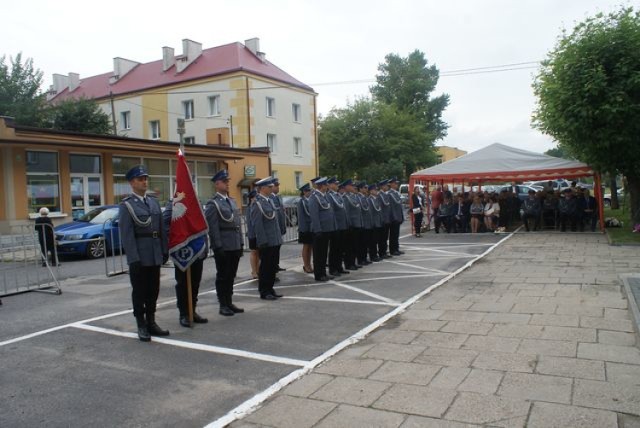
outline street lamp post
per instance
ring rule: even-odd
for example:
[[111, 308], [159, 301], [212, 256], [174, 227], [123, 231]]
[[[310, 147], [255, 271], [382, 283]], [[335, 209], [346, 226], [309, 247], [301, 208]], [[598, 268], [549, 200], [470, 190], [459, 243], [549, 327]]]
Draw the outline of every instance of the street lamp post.
[[184, 156], [184, 144], [185, 124], [185, 120], [181, 118], [177, 118], [177, 132], [179, 135], [180, 149]]

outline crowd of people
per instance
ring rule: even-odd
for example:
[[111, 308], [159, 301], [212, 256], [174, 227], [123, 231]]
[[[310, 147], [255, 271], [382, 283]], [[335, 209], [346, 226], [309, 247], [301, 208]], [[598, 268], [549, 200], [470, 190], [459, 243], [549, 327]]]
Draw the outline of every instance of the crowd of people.
[[421, 236], [423, 215], [428, 214], [426, 223], [427, 229], [433, 220], [435, 234], [443, 231], [447, 233], [471, 233], [504, 231], [522, 221], [526, 231], [550, 228], [562, 231], [583, 231], [587, 228], [594, 232], [598, 219], [598, 209], [596, 200], [590, 193], [589, 189], [576, 186], [574, 181], [571, 187], [563, 190], [554, 190], [549, 181], [548, 186], [538, 191], [530, 189], [526, 198], [522, 200], [518, 197], [518, 189], [516, 183], [503, 187], [498, 191], [480, 191], [457, 192], [449, 190], [448, 185], [438, 186], [431, 192], [428, 198], [421, 194], [420, 188], [416, 186], [412, 198], [412, 212], [420, 211], [414, 218], [414, 231], [416, 236]]

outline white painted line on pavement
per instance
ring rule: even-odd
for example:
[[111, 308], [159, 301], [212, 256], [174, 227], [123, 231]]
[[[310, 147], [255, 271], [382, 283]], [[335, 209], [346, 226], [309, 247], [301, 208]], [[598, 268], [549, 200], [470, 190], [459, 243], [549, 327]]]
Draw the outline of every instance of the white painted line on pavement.
[[[401, 303], [389, 303], [380, 301], [362, 300], [351, 299], [333, 298], [317, 297], [295, 296], [285, 296], [279, 299], [288, 300], [298, 300], [315, 301], [319, 301], [339, 303], [346, 303], [374, 305], [388, 306], [397, 307]], [[259, 298], [261, 297], [258, 295], [252, 295], [248, 294], [234, 293], [237, 296]]]
[[436, 269], [419, 266], [414, 265], [412, 264], [393, 261], [389, 261], [389, 263], [392, 263], [401, 266], [410, 267], [418, 269], [425, 271], [428, 271], [441, 274], [446, 275], [450, 274], [451, 272], [444, 271]]
[[[281, 357], [241, 350], [196, 343], [158, 337], [153, 336], [152, 342], [157, 343], [195, 350], [234, 356], [280, 364], [290, 365], [303, 367], [309, 363], [309, 361]], [[84, 330], [139, 340], [137, 333], [126, 332], [78, 323], [69, 325], [72, 327]]]
[[396, 305], [399, 305], [399, 302], [395, 301], [394, 300], [362, 289], [352, 286], [333, 280], [329, 281], [329, 282], [343, 288], [365, 295], [384, 302]]
[[222, 417], [205, 426], [205, 428], [223, 428], [232, 422], [245, 416], [254, 411], [263, 402], [286, 386], [309, 372], [314, 368], [346, 347], [358, 342], [390, 319], [403, 311], [418, 300], [447, 282], [471, 266], [478, 260], [484, 257], [491, 252], [499, 245], [513, 236], [513, 234], [509, 234], [489, 248], [475, 259], [471, 260], [457, 270], [426, 289], [410, 298], [395, 309], [362, 329], [350, 337], [339, 343], [327, 351], [310, 362], [303, 368], [295, 371], [284, 377], [264, 391], [247, 400], [232, 410]]
[[464, 246], [490, 246], [496, 243], [469, 243], [459, 242], [461, 243], [455, 242], [436, 242], [428, 241], [428, 243], [421, 242], [419, 243], [408, 243], [406, 242], [402, 245], [415, 246], [433, 245], [448, 246], [457, 246], [455, 245]]
[[[341, 282], [348, 283], [361, 282], [368, 281], [368, 282], [384, 280], [401, 279], [414, 278], [425, 277], [438, 276], [442, 276], [441, 274], [431, 273], [424, 273], [422, 274], [415, 274], [401, 275], [382, 277], [376, 277], [364, 278], [349, 280], [344, 280]], [[371, 272], [374, 273], [376, 272]]]

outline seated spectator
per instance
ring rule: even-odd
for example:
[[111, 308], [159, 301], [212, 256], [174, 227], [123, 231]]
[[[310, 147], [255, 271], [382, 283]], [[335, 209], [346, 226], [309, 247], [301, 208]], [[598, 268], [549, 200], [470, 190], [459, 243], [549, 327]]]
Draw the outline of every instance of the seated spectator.
[[454, 225], [454, 231], [457, 233], [468, 233], [469, 215], [469, 205], [465, 199], [464, 195], [460, 194], [457, 197], [457, 201], [454, 206], [454, 213], [453, 217]]
[[444, 196], [444, 202], [440, 206], [438, 214], [435, 220], [435, 230], [438, 234], [441, 226], [444, 225], [446, 232], [449, 233], [451, 232], [452, 223], [453, 207], [452, 199], [445, 193]]
[[486, 202], [484, 206], [484, 223], [488, 232], [494, 232], [497, 225], [494, 221], [496, 217], [496, 210], [499, 218], [499, 205], [497, 202], [497, 198], [495, 196], [486, 198]]
[[558, 200], [554, 192], [552, 191], [546, 193], [543, 200], [542, 204], [543, 214], [543, 226], [556, 228], [557, 208]]
[[536, 192], [533, 190], [529, 190], [528, 194], [528, 198], [523, 201], [522, 207], [523, 211], [522, 218], [526, 231], [528, 232], [530, 231], [529, 222], [530, 218], [534, 220], [534, 231], [538, 231], [540, 224], [541, 204], [539, 199], [536, 196]]
[[481, 197], [477, 195], [473, 197], [473, 201], [470, 206], [471, 226], [471, 233], [478, 233], [478, 230], [483, 217], [484, 207], [480, 198]]
[[577, 202], [573, 195], [572, 189], [566, 189], [563, 191], [564, 197], [558, 201], [558, 211], [561, 231], [566, 232], [567, 223], [570, 223], [571, 231], [575, 232], [576, 230]]

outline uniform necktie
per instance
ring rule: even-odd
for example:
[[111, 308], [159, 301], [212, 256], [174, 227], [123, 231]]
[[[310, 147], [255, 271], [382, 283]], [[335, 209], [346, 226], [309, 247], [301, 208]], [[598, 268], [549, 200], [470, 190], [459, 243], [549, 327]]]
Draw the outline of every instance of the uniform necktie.
[[227, 203], [230, 209], [233, 210], [231, 203], [229, 198], [227, 198], [229, 197], [225, 198], [225, 200]]
[[149, 207], [149, 205], [146, 197], [144, 197], [143, 200], [144, 204], [148, 207]]

